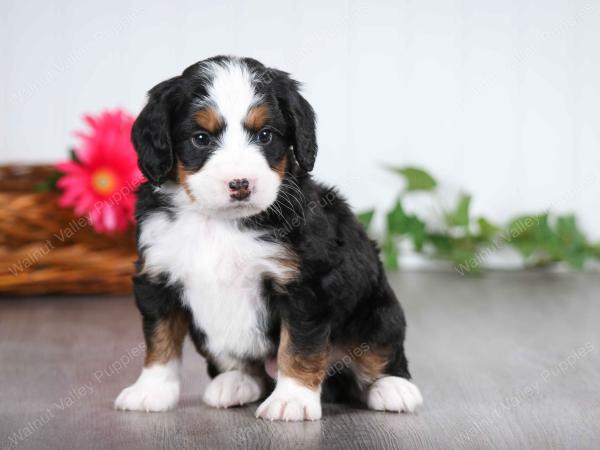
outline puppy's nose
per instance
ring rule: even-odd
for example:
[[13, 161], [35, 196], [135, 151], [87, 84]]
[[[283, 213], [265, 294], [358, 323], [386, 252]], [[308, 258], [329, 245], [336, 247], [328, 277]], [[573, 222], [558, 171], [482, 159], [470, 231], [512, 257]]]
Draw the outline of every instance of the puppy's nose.
[[242, 189], [248, 189], [249, 187], [249, 181], [245, 178], [241, 179], [235, 179], [229, 182], [229, 186], [231, 190], [235, 190], [236, 191]]
[[249, 181], [245, 178], [241, 179], [235, 179], [229, 182], [228, 185], [230, 189], [230, 197], [235, 200], [243, 200], [250, 196], [251, 192], [250, 189], [250, 185]]

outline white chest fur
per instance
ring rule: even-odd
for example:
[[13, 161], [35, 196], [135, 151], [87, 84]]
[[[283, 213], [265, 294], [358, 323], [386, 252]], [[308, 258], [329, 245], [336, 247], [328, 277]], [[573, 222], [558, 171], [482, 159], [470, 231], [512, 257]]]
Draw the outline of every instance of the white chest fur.
[[155, 212], [141, 223], [140, 243], [144, 249], [144, 269], [151, 273], [167, 273], [171, 283], [180, 283], [183, 287], [183, 300], [191, 309], [195, 323], [206, 335], [208, 351], [222, 361], [229, 361], [233, 358], [263, 358], [270, 350], [269, 344], [264, 335], [264, 321], [266, 317], [266, 309], [262, 294], [263, 280], [266, 275], [283, 280], [293, 275], [288, 265], [281, 263], [289, 256], [285, 248], [278, 244], [261, 240], [259, 232], [240, 228], [236, 222], [209, 218], [192, 210], [179, 212], [173, 220], [164, 212]]

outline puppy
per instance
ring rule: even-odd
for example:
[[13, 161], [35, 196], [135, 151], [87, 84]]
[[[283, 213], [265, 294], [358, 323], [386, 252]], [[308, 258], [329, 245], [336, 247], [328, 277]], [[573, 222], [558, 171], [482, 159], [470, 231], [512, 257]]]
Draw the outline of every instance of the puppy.
[[136, 382], [122, 391], [114, 403], [117, 409], [140, 411], [164, 411], [175, 407], [179, 399], [182, 344], [188, 332], [198, 352], [206, 358], [211, 379], [203, 398], [206, 405], [225, 408], [263, 400], [256, 412], [257, 417], [273, 420], [297, 421], [321, 419], [321, 394], [332, 400], [358, 398], [370, 409], [410, 413], [423, 401], [417, 386], [412, 385], [404, 351], [405, 317], [380, 264], [377, 247], [367, 236], [339, 192], [314, 181], [310, 175], [317, 153], [315, 116], [309, 103], [299, 94], [299, 84], [282, 71], [270, 69], [253, 59], [219, 56], [196, 63], [179, 75], [155, 86], [131, 133], [141, 169], [148, 181], [139, 188], [137, 207], [137, 243], [139, 255], [134, 282], [134, 295], [141, 314], [147, 350], [143, 371]]

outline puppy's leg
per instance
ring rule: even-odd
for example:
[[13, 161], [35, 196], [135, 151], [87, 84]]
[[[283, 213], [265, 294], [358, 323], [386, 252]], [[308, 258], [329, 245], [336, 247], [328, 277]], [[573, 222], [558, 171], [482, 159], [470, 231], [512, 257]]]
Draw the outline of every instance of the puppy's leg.
[[383, 411], [402, 412], [412, 412], [424, 402], [418, 387], [411, 382], [402, 343], [390, 348], [366, 344], [360, 347], [363, 351], [357, 354], [351, 366], [354, 372], [361, 391], [360, 397], [370, 409]]
[[302, 337], [297, 331], [283, 323], [281, 330], [281, 335], [277, 358], [278, 366], [278, 375], [276, 387], [272, 393], [259, 407], [256, 413], [257, 417], [272, 420], [298, 421], [307, 420], [317, 420], [321, 418], [321, 385], [324, 379], [327, 366], [328, 352], [327, 343], [322, 341], [313, 341], [306, 347], [301, 346]]
[[179, 374], [180, 370], [182, 347], [189, 325], [189, 316], [182, 308], [172, 308], [167, 315], [158, 318], [148, 315], [144, 315], [144, 332], [147, 350], [143, 371], [136, 382], [122, 391], [115, 401], [115, 408], [125, 410], [155, 412], [168, 410], [174, 408], [179, 400], [180, 386]]
[[225, 408], [247, 404], [257, 401], [265, 395], [268, 385], [265, 372], [262, 364], [242, 361], [230, 357], [216, 356], [209, 353], [205, 341], [205, 335], [195, 327], [191, 327], [190, 334], [196, 349], [206, 360], [208, 373], [211, 380], [204, 393], [203, 400], [207, 405], [218, 408]]

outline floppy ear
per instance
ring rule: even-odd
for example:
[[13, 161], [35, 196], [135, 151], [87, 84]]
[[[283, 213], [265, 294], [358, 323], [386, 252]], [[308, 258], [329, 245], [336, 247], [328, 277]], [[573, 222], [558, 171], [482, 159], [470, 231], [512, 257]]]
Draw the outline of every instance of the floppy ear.
[[289, 78], [287, 74], [283, 72], [278, 73], [283, 79], [283, 86], [282, 84], [283, 95], [279, 98], [292, 133], [293, 147], [295, 158], [301, 168], [307, 172], [313, 169], [318, 149], [316, 137], [316, 120], [314, 112], [310, 104], [302, 96], [299, 92], [299, 83]]
[[132, 141], [138, 156], [138, 164], [145, 177], [155, 185], [159, 185], [166, 180], [174, 165], [174, 157], [171, 138], [171, 117], [176, 106], [180, 82], [180, 77], [175, 77], [159, 84], [150, 90], [148, 102], [135, 121], [132, 131]]

